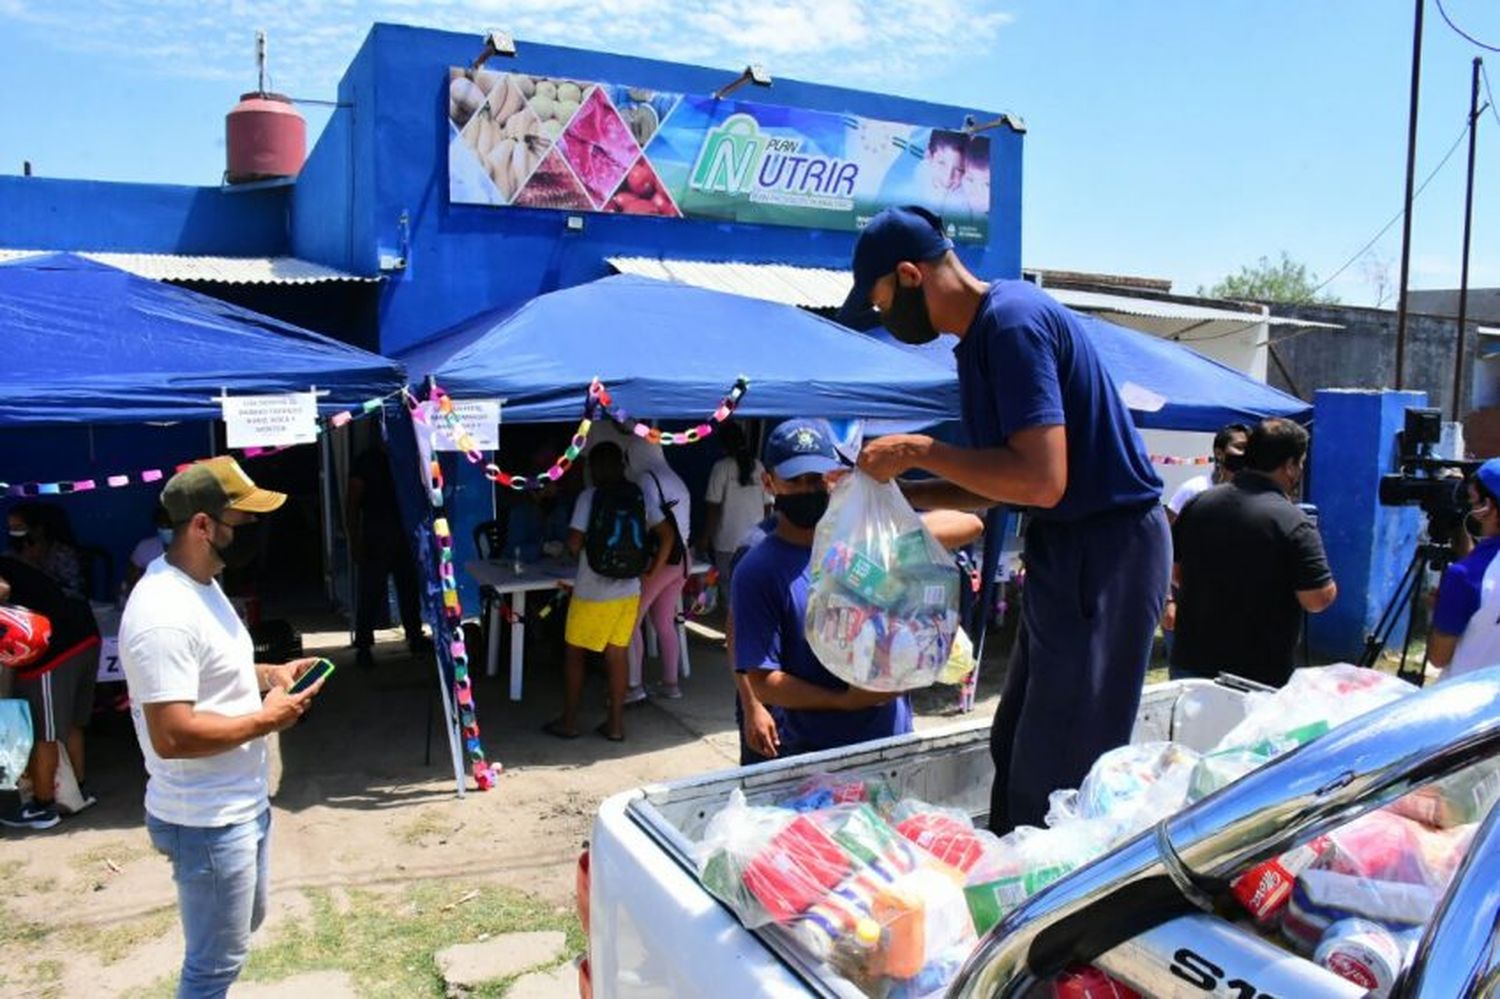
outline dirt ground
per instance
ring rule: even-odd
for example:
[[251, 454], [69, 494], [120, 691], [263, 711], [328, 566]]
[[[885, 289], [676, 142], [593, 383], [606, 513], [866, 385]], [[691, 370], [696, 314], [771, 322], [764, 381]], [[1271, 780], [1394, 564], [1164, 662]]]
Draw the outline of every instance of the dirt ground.
[[[603, 678], [591, 673], [582, 721], [586, 736], [565, 743], [539, 731], [561, 707], [560, 649], [538, 634], [528, 650], [523, 701], [508, 701], [506, 672], [477, 679], [476, 697], [485, 750], [505, 767], [496, 789], [457, 798], [431, 663], [412, 660], [398, 641], [377, 646], [377, 667], [368, 673], [355, 670], [345, 631], [329, 620], [305, 625], [331, 630], [303, 632], [308, 654], [327, 654], [341, 666], [301, 725], [281, 735], [274, 767], [271, 912], [257, 942], [286, 920], [308, 915], [308, 889], [384, 891], [395, 899], [418, 883], [450, 878], [511, 886], [558, 907], [572, 908], [575, 863], [601, 799], [634, 786], [735, 766], [738, 752], [733, 716], [733, 684], [715, 631], [697, 628], [690, 641], [692, 672], [680, 701], [653, 700], [627, 712], [627, 742], [615, 745], [591, 733], [602, 714]], [[144, 773], [127, 715], [97, 722], [89, 740], [89, 777], [100, 804], [45, 833], [0, 832], [0, 995], [123, 995], [158, 991], [180, 962], [181, 942], [168, 863], [151, 850], [143, 825]], [[918, 728], [951, 722], [952, 697], [943, 687], [917, 697]], [[976, 717], [992, 715], [1002, 670], [986, 661]], [[430, 763], [424, 759], [429, 720], [432, 724]], [[647, 681], [655, 680], [657, 663], [647, 660]]]

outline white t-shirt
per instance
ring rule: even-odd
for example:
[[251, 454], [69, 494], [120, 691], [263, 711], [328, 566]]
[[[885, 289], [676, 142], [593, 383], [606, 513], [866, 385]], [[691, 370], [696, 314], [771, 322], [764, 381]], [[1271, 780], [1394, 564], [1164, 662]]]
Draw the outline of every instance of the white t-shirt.
[[1500, 663], [1500, 557], [1489, 562], [1481, 581], [1478, 606], [1459, 638], [1449, 665], [1442, 673], [1442, 679], [1446, 680]]
[[164, 547], [161, 540], [154, 535], [140, 540], [134, 548], [130, 557], [131, 563], [141, 570], [145, 570], [153, 560], [163, 555]]
[[217, 583], [201, 584], [160, 557], [151, 563], [130, 596], [120, 621], [119, 648], [130, 696], [132, 718], [149, 777], [145, 802], [147, 811], [161, 821], [202, 828], [254, 820], [268, 805], [269, 758], [265, 738], [256, 738], [218, 754], [201, 758], [163, 760], [154, 751], [144, 718], [143, 704], [179, 701], [193, 702], [195, 710], [233, 717], [252, 714], [262, 707], [252, 639]]
[[1212, 478], [1210, 474], [1206, 473], [1194, 477], [1183, 483], [1172, 495], [1167, 505], [1168, 509], [1175, 515], [1180, 515], [1183, 509], [1190, 501], [1209, 489], [1212, 485]]
[[[623, 599], [640, 595], [640, 579], [613, 579], [601, 576], [589, 566], [586, 551], [580, 551], [574, 594], [575, 598], [595, 602]], [[596, 490], [591, 486], [579, 493], [570, 523], [570, 529], [586, 533]], [[664, 521], [658, 504], [654, 503], [657, 491], [649, 486], [643, 492], [645, 499], [645, 516], [648, 529], [653, 529]]]
[[765, 509], [773, 500], [763, 487], [763, 467], [759, 461], [754, 462], [750, 484], [742, 485], [739, 480], [739, 468], [736, 459], [725, 456], [712, 467], [705, 496], [705, 502], [720, 505], [720, 519], [710, 543], [714, 552], [733, 553], [743, 538], [765, 517]]

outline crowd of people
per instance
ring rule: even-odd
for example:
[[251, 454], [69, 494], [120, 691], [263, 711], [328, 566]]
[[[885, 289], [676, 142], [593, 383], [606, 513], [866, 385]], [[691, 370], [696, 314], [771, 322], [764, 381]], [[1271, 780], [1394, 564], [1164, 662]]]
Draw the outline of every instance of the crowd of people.
[[[645, 698], [643, 626], [649, 624], [659, 643], [661, 698], [681, 697], [677, 616], [695, 553], [717, 568], [743, 765], [911, 732], [913, 708], [906, 694], [854, 688], [831, 673], [811, 650], [805, 628], [814, 537], [836, 481], [854, 469], [897, 485], [941, 545], [956, 550], [981, 540], [980, 512], [1000, 504], [1023, 511], [1025, 586], [1019, 625], [992, 730], [991, 829], [1043, 824], [1052, 792], [1077, 786], [1099, 756], [1129, 740], [1158, 629], [1168, 635], [1172, 677], [1212, 677], [1225, 671], [1275, 687], [1289, 679], [1306, 615], [1324, 612], [1338, 596], [1314, 515], [1296, 503], [1308, 455], [1307, 430], [1282, 418], [1224, 427], [1213, 440], [1214, 467], [1167, 498], [1125, 404], [1075, 315], [1027, 281], [981, 281], [958, 258], [937, 217], [910, 207], [880, 212], [857, 238], [846, 321], [878, 321], [907, 345], [955, 333], [965, 446], [914, 433], [869, 439], [855, 456], [841, 453], [827, 421], [795, 417], [770, 426], [758, 451], [733, 422], [716, 435], [724, 455], [709, 472], [701, 529], [694, 534], [690, 490], [657, 444], [600, 426], [575, 474], [511, 504], [508, 524], [531, 545], [579, 560], [563, 631], [564, 710], [543, 729], [561, 740], [581, 737], [589, 656], [602, 658], [608, 695], [596, 733], [613, 742], [626, 738], [626, 707]], [[145, 819], [152, 843], [172, 862], [187, 943], [179, 995], [222, 996], [237, 977], [267, 905], [268, 735], [296, 723], [323, 685], [292, 692], [315, 659], [257, 665], [250, 636], [217, 578], [256, 550], [256, 521], [282, 505], [286, 496], [256, 486], [231, 457], [191, 464], [166, 483], [150, 534], [133, 551], [118, 642], [147, 779]], [[52, 644], [28, 670], [0, 670], [32, 707], [37, 743], [28, 770], [32, 796], [0, 816], [5, 824], [44, 829], [59, 822], [52, 794], [63, 753], [81, 787], [100, 636], [87, 601], [77, 545], [58, 507], [23, 502], [6, 511], [11, 548], [0, 559], [0, 598], [48, 616]], [[1452, 675], [1500, 659], [1500, 459], [1485, 463], [1470, 481], [1472, 549], [1446, 570], [1436, 602], [1429, 658]], [[378, 442], [352, 465], [345, 522], [359, 578], [354, 646], [366, 666], [388, 580], [394, 579], [411, 649], [424, 650], [415, 571], [399, 520], [389, 458]]]

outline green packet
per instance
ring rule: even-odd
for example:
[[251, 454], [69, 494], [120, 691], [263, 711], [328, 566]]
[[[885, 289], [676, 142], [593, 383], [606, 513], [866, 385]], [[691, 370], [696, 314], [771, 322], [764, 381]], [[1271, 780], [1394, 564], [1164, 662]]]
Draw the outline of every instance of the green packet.
[[1055, 864], [981, 884], [968, 886], [963, 890], [977, 934], [983, 935], [1026, 900], [1072, 871], [1075, 866], [1068, 864]]
[[852, 855], [866, 865], [889, 856], [891, 847], [902, 837], [867, 804], [862, 804], [850, 811], [844, 822], [832, 834], [834, 840]]

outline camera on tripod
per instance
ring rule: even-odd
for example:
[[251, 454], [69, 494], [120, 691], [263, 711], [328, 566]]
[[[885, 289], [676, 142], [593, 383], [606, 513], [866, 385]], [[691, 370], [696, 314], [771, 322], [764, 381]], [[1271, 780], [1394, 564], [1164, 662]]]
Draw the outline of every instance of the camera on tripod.
[[1398, 435], [1400, 472], [1382, 476], [1378, 493], [1379, 503], [1389, 506], [1418, 506], [1428, 518], [1428, 538], [1430, 544], [1446, 547], [1451, 545], [1471, 507], [1468, 486], [1469, 477], [1481, 462], [1473, 460], [1439, 458], [1432, 453], [1442, 438], [1442, 414], [1440, 409], [1410, 407], [1405, 410], [1404, 427]]

